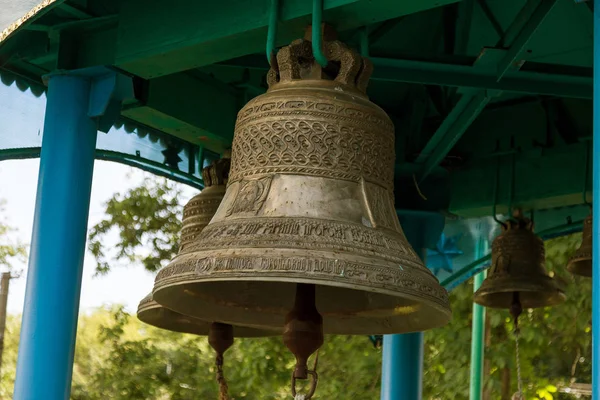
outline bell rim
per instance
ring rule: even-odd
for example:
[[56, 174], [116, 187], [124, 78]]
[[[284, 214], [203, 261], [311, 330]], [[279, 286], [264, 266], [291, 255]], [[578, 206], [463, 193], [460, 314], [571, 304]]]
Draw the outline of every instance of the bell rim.
[[[591, 264], [592, 263], [591, 256], [585, 255], [581, 255], [573, 257], [569, 260], [567, 265], [567, 269], [571, 274], [579, 276], [588, 277], [592, 277], [593, 270]], [[587, 264], [589, 263], [591, 265], [588, 267], [580, 265], [584, 263]]]
[[[263, 271], [254, 280], [247, 276], [231, 275], [220, 277], [212, 277], [208, 276], [200, 277], [191, 272], [185, 275], [179, 275], [171, 276], [165, 279], [157, 279], [153, 291], [153, 296], [171, 309], [178, 309], [176, 302], [171, 296], [173, 292], [183, 292], [188, 288], [193, 286], [201, 289], [203, 285], [220, 282], [252, 282], [275, 283], [303, 283], [314, 284], [318, 286], [347, 289], [373, 293], [416, 302], [425, 309], [427, 318], [421, 318], [426, 322], [421, 322], [418, 329], [405, 330], [401, 331], [395, 330], [367, 331], [358, 329], [351, 332], [341, 329], [329, 327], [327, 321], [333, 318], [324, 313], [325, 334], [382, 334], [415, 332], [438, 328], [447, 324], [453, 318], [449, 300], [447, 296], [443, 299], [420, 292], [411, 292], [407, 290], [401, 292], [364, 285], [350, 284], [338, 281], [333, 282], [324, 278], [318, 279], [314, 277], [309, 278], [295, 277], [291, 278], [274, 275], [265, 275]], [[263, 325], [265, 329], [278, 329], [276, 325]], [[224, 321], [239, 325], [248, 325], [239, 321]], [[180, 267], [176, 264], [165, 267], [164, 269]], [[443, 291], [447, 293], [443, 287], [439, 286]], [[399, 314], [396, 318], [402, 318]]]
[[[220, 250], [209, 249], [177, 255], [167, 266], [160, 270], [156, 276], [152, 296], [161, 287], [187, 281], [200, 283], [207, 282], [228, 281], [232, 279], [243, 281], [276, 281], [294, 283], [305, 283], [323, 282], [326, 286], [341, 287], [384, 294], [395, 297], [406, 292], [431, 299], [442, 308], [450, 309], [450, 305], [448, 292], [439, 282], [436, 276], [417, 258], [418, 262], [403, 257], [393, 261], [383, 258], [376, 258], [371, 255], [357, 256], [339, 251], [313, 250], [308, 258], [297, 255], [297, 251], [305, 251], [303, 249], [273, 248], [233, 248], [226, 253], [214, 254]], [[229, 269], [225, 268], [215, 271], [220, 274], [215, 277], [214, 264], [232, 261], [243, 262], [249, 260], [260, 259], [268, 264], [286, 260], [334, 262], [338, 269], [311, 271], [309, 282], [303, 280], [306, 271], [300, 270], [301, 275], [294, 275], [295, 270], [282, 268], [278, 269], [258, 268], [246, 270], [235, 265]], [[253, 254], [253, 250], [271, 252], [270, 255]], [[247, 253], [246, 257], [235, 254], [238, 251]], [[354, 273], [357, 268], [362, 274]], [[255, 280], [250, 274], [257, 274]], [[389, 280], [397, 282], [390, 285]], [[336, 272], [341, 269], [341, 273]]]
[[[153, 300], [143, 303], [143, 300], [138, 307], [136, 315], [138, 319], [145, 324], [150, 325], [156, 328], [175, 332], [200, 336], [208, 336], [211, 323], [194, 317], [184, 315], [165, 307]], [[267, 337], [279, 335], [278, 331], [245, 326], [237, 326], [233, 325], [234, 337], [245, 338]], [[162, 318], [152, 317], [155, 312], [161, 313], [170, 314], [174, 322], [168, 323], [169, 315]], [[180, 322], [176, 322], [175, 319], [180, 316], [189, 319], [191, 323]]]
[[[561, 304], [566, 300], [566, 295], [563, 289], [562, 290], [550, 276], [537, 277], [542, 280], [532, 287], [531, 285], [518, 287], [513, 280], [513, 284], [512, 288], [504, 288], [500, 285], [492, 290], [485, 281], [479, 289], [474, 294], [473, 301], [478, 304], [488, 308], [507, 309], [511, 306], [508, 301], [500, 306], [498, 302], [493, 300], [499, 297], [496, 295], [516, 292], [523, 293], [547, 293], [546, 303], [542, 305], [533, 305], [528, 301], [523, 301], [523, 308], [540, 308], [554, 306]], [[500, 279], [509, 279], [503, 277]], [[498, 280], [498, 278], [494, 279], [491, 280]]]

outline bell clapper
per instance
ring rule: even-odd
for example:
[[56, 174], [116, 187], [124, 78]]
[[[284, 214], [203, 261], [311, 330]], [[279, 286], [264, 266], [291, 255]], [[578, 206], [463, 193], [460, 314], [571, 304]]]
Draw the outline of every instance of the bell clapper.
[[[315, 392], [318, 381], [318, 375], [316, 371], [318, 358], [318, 352], [313, 371], [308, 369], [308, 360], [311, 355], [319, 350], [322, 345], [324, 340], [323, 327], [323, 320], [316, 307], [316, 286], [312, 284], [297, 283], [296, 287], [295, 304], [291, 311], [287, 314], [284, 327], [283, 338], [284, 343], [294, 355], [296, 359], [296, 365], [292, 375], [291, 386], [292, 394], [295, 399], [303, 399], [307, 400], [311, 399]], [[304, 380], [311, 378], [310, 389], [306, 395], [297, 394], [296, 389], [296, 380], [300, 379]]]
[[233, 334], [233, 329], [232, 325], [215, 322], [211, 324], [209, 332], [209, 343], [216, 353], [216, 358], [215, 362], [216, 368], [216, 378], [219, 385], [219, 400], [229, 400], [228, 390], [228, 386], [223, 373], [224, 352], [231, 347], [234, 339]]
[[518, 383], [518, 398], [516, 399], [522, 400], [524, 399], [522, 389], [522, 383], [520, 363], [519, 348], [520, 329], [518, 323], [518, 319], [522, 312], [522, 305], [520, 299], [519, 292], [513, 292], [513, 299], [512, 303], [510, 307], [510, 313], [513, 318], [514, 326], [514, 331], [516, 350], [517, 381]]

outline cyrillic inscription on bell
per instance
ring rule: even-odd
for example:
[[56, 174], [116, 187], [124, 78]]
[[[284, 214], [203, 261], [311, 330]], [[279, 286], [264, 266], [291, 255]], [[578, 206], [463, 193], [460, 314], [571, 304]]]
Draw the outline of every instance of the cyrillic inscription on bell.
[[591, 213], [585, 218], [583, 226], [582, 243], [570, 260], [569, 260], [567, 268], [572, 274], [587, 277], [592, 277], [592, 226], [593, 218]]
[[268, 76], [269, 92], [250, 101], [238, 114], [233, 143], [230, 176], [223, 202], [209, 225], [157, 276], [153, 297], [161, 304], [180, 313], [211, 321], [216, 320], [237, 325], [282, 328], [286, 315], [293, 306], [297, 283], [316, 284], [316, 306], [323, 317], [325, 333], [358, 334], [420, 331], [446, 324], [451, 319], [447, 293], [418, 257], [406, 240], [395, 213], [393, 193], [394, 153], [394, 126], [385, 112], [368, 100], [365, 91], [372, 68], [370, 62], [338, 41], [324, 42], [324, 51], [331, 62], [324, 70], [314, 61], [310, 41], [299, 40], [280, 50]]
[[545, 252], [543, 240], [533, 232], [533, 222], [517, 212], [514, 218], [504, 222], [502, 226], [502, 232], [494, 241], [492, 247], [492, 264], [487, 277], [480, 288], [474, 295], [474, 301], [486, 307], [510, 309], [517, 297], [521, 308], [535, 308], [555, 305], [565, 301], [564, 292], [558, 287], [554, 279], [548, 275], [545, 266]]

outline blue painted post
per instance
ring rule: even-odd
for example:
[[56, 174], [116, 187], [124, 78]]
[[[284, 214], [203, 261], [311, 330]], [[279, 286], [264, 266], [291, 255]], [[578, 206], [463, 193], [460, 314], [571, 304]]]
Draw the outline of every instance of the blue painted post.
[[592, 289], [592, 319], [593, 323], [592, 330], [592, 400], [600, 400], [600, 251], [599, 253], [600, 245], [600, 0], [594, 0], [594, 57], [593, 104], [593, 192], [593, 243], [592, 260], [593, 266]]
[[92, 82], [87, 77], [68, 75], [54, 75], [49, 78], [33, 231], [21, 332], [14, 397], [19, 400], [56, 400], [69, 399], [71, 382], [87, 226], [97, 132], [96, 123], [87, 115]]
[[[381, 400], [421, 400], [422, 396], [423, 366], [423, 332], [409, 334], [391, 335], [384, 335], [383, 342], [382, 377]], [[436, 242], [441, 233], [444, 225], [444, 219], [440, 214], [421, 212], [406, 212], [400, 214], [400, 221], [409, 242], [421, 258], [425, 259], [425, 247]]]
[[382, 381], [381, 400], [420, 400], [422, 396], [423, 362], [423, 332], [416, 333], [393, 335], [384, 335], [383, 342]]

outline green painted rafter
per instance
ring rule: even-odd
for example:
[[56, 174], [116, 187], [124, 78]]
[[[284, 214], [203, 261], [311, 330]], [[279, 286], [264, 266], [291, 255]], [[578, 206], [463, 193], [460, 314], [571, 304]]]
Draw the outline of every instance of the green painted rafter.
[[[115, 61], [117, 66], [146, 79], [169, 74], [249, 54], [262, 53], [265, 45], [270, 0], [225, 0], [217, 2], [182, 0], [175, 2], [132, 0], [124, 3], [121, 12], [121, 20], [128, 23], [121, 23], [118, 28], [118, 42]], [[324, 22], [332, 24], [339, 32], [456, 2], [458, 0], [423, 0], [417, 1], [373, 0], [324, 0]], [[305, 27], [309, 24], [312, 10], [312, 2], [304, 0], [282, 0], [276, 45], [283, 45], [303, 36]], [[95, 51], [89, 48], [82, 48], [83, 51]]]
[[[491, 99], [492, 94], [484, 90], [475, 93], [467, 92], [462, 97], [434, 134], [415, 162], [423, 165], [419, 175], [420, 182], [426, 178], [431, 172], [447, 155]], [[497, 44], [497, 47], [510, 43], [499, 62], [495, 64], [496, 82], [500, 81], [510, 69], [520, 68], [520, 64], [516, 61], [533, 35], [545, 19], [556, 3], [556, 0], [529, 0], [523, 7], [503, 37]], [[483, 57], [491, 52], [485, 51], [478, 60], [478, 64], [489, 70], [489, 56], [481, 62]], [[499, 55], [499, 49], [492, 49]]]
[[126, 106], [121, 114], [127, 118], [207, 148], [220, 153], [231, 143], [236, 115], [239, 105], [237, 94], [234, 89], [205, 77], [188, 73], [181, 73], [142, 82], [139, 86], [137, 103]]
[[[458, 58], [443, 62], [406, 59], [380, 58], [382, 57], [369, 57], [375, 66], [371, 80], [386, 82], [398, 82], [455, 87], [460, 87], [468, 89], [480, 89], [527, 94], [537, 94], [551, 96], [588, 99], [592, 99], [592, 84], [591, 69], [584, 75], [570, 75], [544, 72], [524, 71], [508, 71], [501, 81], [497, 83], [495, 70], [479, 68], [472, 65], [465, 65], [465, 58]], [[233, 60], [224, 61], [218, 65], [222, 67], [242, 68], [268, 70], [268, 65], [264, 57], [246, 56]], [[544, 68], [548, 68], [547, 64], [538, 64]]]

